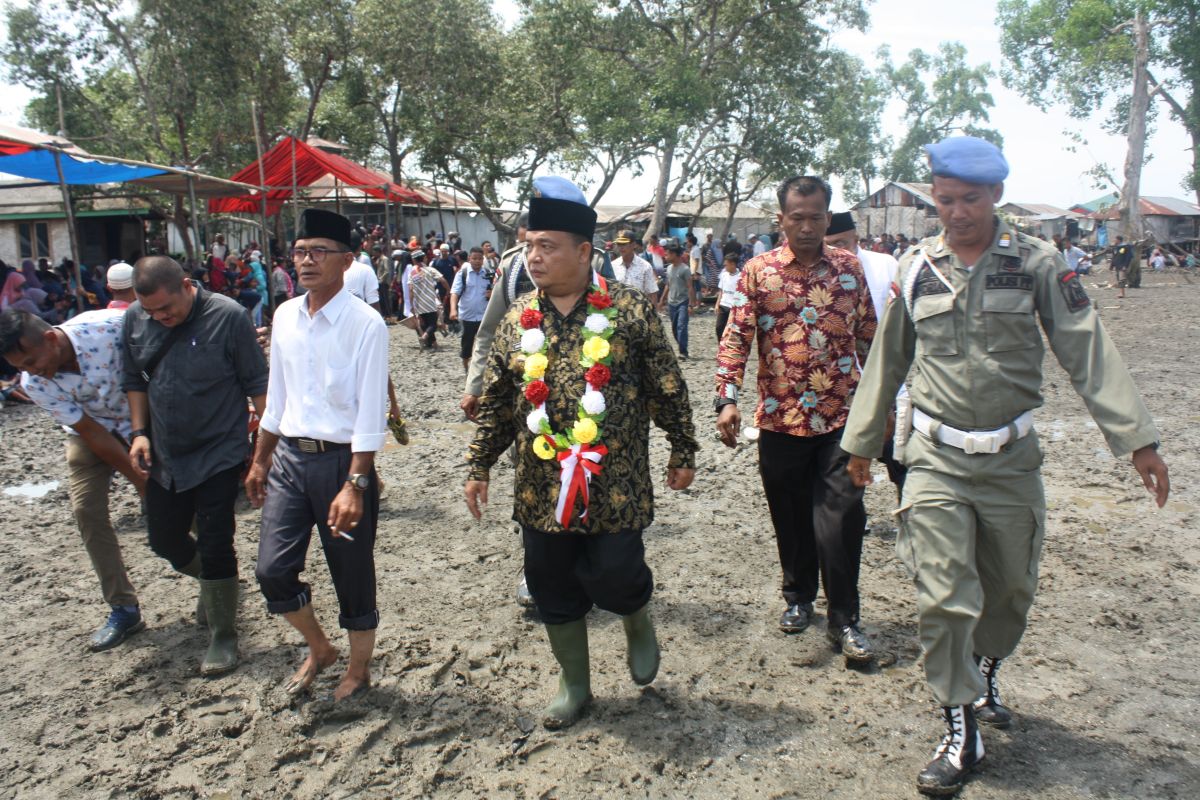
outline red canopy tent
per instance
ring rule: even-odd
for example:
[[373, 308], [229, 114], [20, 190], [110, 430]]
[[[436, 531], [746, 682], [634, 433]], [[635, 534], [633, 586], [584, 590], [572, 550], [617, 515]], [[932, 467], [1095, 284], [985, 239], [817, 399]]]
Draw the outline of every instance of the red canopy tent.
[[[268, 189], [267, 195], [266, 214], [271, 215], [278, 213], [284, 202], [292, 197], [292, 187], [309, 186], [327, 174], [331, 174], [345, 185], [385, 201], [423, 204], [427, 202], [421, 195], [339, 155], [321, 150], [291, 137], [285, 137], [262, 156], [262, 181]], [[261, 195], [247, 194], [238, 196], [209, 199], [208, 209], [210, 213], [259, 213], [263, 211]], [[259, 162], [255, 161], [234, 175], [231, 180], [260, 185]]]

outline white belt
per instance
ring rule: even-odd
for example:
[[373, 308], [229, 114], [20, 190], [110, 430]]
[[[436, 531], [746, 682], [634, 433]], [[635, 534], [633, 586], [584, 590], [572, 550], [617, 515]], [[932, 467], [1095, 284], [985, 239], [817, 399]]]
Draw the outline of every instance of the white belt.
[[1028, 435], [1033, 427], [1033, 416], [1031, 411], [1024, 412], [1008, 425], [993, 430], [981, 431], [963, 431], [941, 423], [918, 408], [913, 408], [913, 427], [932, 440], [958, 448], [968, 454], [994, 454], [1011, 441], [1015, 430], [1015, 439], [1021, 439]]

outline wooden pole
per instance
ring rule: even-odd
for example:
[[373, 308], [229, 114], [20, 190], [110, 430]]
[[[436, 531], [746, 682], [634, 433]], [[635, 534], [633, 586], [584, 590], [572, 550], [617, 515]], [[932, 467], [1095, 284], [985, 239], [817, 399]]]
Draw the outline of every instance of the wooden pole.
[[61, 162], [61, 153], [56, 149], [53, 154], [63, 200], [72, 258], [75, 266], [75, 275], [77, 287], [76, 302], [78, 311], [83, 313], [84, 307], [83, 300], [82, 267], [80, 261], [80, 255], [76, 223], [71, 196], [65, 178]]
[[260, 178], [261, 218], [261, 225], [263, 240], [260, 245], [269, 264], [264, 265], [263, 271], [267, 274], [267, 285], [265, 289], [267, 297], [267, 304], [272, 316], [275, 309], [274, 294], [270, 289], [270, 275], [273, 268], [270, 249], [270, 237], [267, 219], [267, 194], [265, 176], [265, 169], [263, 163], [263, 145], [260, 135], [257, 104], [256, 100], [251, 100], [252, 119], [256, 145], [258, 169]]
[[297, 176], [296, 153], [296, 140], [295, 136], [291, 136], [292, 140], [291, 155], [292, 195], [293, 221], [293, 236], [299, 229], [299, 219], [300, 211], [298, 205], [298, 189]]
[[194, 181], [192, 175], [188, 174], [186, 178], [190, 204], [190, 215], [191, 219], [194, 244], [194, 251], [199, 263], [203, 250], [201, 244], [199, 229], [198, 212], [198, 205], [194, 185]]

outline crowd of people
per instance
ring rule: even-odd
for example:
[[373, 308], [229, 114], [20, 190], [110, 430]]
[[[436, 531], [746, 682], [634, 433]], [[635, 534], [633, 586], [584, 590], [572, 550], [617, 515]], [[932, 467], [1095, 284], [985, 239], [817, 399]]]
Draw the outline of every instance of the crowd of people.
[[[234, 256], [219, 238], [199, 274], [162, 255], [108, 268], [105, 283], [128, 296], [58, 322], [16, 303], [0, 314], [0, 355], [22, 374], [23, 393], [67, 429], [65, 450], [71, 503], [109, 615], [89, 641], [93, 651], [112, 649], [146, 625], [107, 512], [111, 478], [122, 474], [143, 497], [148, 544], [171, 568], [198, 581], [197, 621], [210, 631], [200, 673], [225, 674], [239, 664], [234, 503], [242, 487], [262, 513], [254, 573], [267, 607], [305, 637], [308, 653], [283, 688], [304, 694], [341, 656], [313, 613], [314, 591], [301, 577], [314, 527], [331, 576], [350, 654], [333, 696], [339, 702], [369, 689], [378, 620], [374, 556], [381, 488], [374, 461], [400, 411], [388, 367], [387, 317], [406, 320], [425, 349], [458, 330], [466, 379], [460, 407], [478, 426], [468, 450], [463, 499], [477, 519], [487, 504], [491, 469], [507, 451], [515, 464], [513, 514], [525, 555], [519, 599], [536, 607], [559, 672], [556, 692], [541, 717], [547, 729], [572, 726], [593, 702], [587, 615], [596, 606], [621, 617], [630, 677], [639, 686], [655, 681], [662, 657], [651, 613], [655, 582], [642, 539], [655, 514], [649, 455], [650, 423], [664, 431], [669, 447], [665, 485], [676, 492], [692, 485], [699, 451], [690, 388], [679, 363], [688, 357], [688, 320], [706, 296], [716, 302], [715, 432], [727, 447], [752, 440], [782, 572], [780, 632], [798, 636], [818, 620], [813, 601], [825, 593], [825, 636], [851, 667], [876, 656], [863, 622], [858, 583], [866, 516], [862, 496], [876, 458], [884, 463], [897, 492], [898, 554], [914, 578], [926, 676], [946, 731], [916, 782], [924, 794], [952, 794], [984, 757], [980, 725], [1008, 726], [1013, 715], [997, 688], [1000, 665], [1018, 647], [1034, 597], [1046, 514], [1032, 410], [1041, 404], [1043, 331], [1115, 455], [1128, 458], [1161, 508], [1170, 493], [1157, 430], [1065, 252], [1015, 230], [994, 214], [1009, 164], [995, 144], [959, 135], [928, 147], [942, 234], [923, 240], [861, 237], [849, 212], [831, 213], [831, 187], [818, 176], [795, 176], [779, 185], [778, 234], [747, 241], [652, 240], [646, 248], [628, 231], [597, 243], [596, 215], [577, 186], [562, 177], [537, 176], [514, 246], [499, 254], [486, 243], [465, 250], [457, 235], [400, 241], [326, 210], [306, 209], [288, 254], [267, 264], [256, 245]], [[757, 393], [744, 392], [743, 377], [757, 347]], [[738, 403], [756, 393], [753, 424], [744, 426]], [[251, 413], [259, 420], [256, 444], [250, 445]]]

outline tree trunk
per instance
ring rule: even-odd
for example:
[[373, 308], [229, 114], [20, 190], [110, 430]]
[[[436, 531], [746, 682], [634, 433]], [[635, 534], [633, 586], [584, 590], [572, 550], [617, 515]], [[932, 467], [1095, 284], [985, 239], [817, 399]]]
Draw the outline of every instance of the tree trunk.
[[1121, 193], [1119, 207], [1120, 228], [1127, 241], [1134, 243], [1139, 242], [1143, 233], [1141, 217], [1139, 212], [1140, 178], [1145, 157], [1146, 123], [1150, 98], [1148, 84], [1149, 26], [1142, 13], [1137, 11], [1132, 24], [1135, 50], [1130, 118], [1127, 134], [1127, 154], [1124, 172], [1124, 183]]
[[668, 189], [670, 182], [670, 175], [673, 164], [677, 137], [673, 134], [666, 142], [659, 159], [660, 173], [656, 189], [652, 217], [644, 238], [644, 242], [648, 243], [652, 241], [665, 222], [668, 209]]

